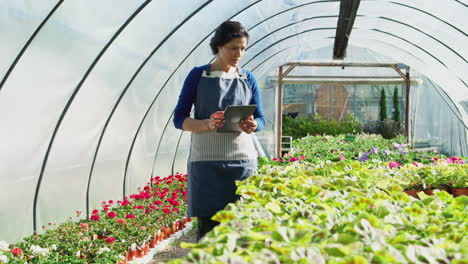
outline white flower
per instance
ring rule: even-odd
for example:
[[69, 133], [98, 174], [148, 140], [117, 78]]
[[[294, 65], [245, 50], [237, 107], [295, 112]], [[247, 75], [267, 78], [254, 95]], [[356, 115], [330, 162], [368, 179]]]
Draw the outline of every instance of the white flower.
[[3, 255], [0, 255], [0, 262], [3, 263], [8, 263], [9, 260], [7, 256]]
[[40, 247], [41, 246], [32, 245], [30, 248], [31, 252], [32, 250], [33, 255], [38, 256], [47, 256], [49, 253], [49, 249], [45, 249]]
[[105, 247], [101, 248], [100, 248], [97, 254], [100, 255], [105, 252], [110, 252], [111, 250], [109, 248]]
[[0, 241], [0, 250], [9, 250], [9, 245], [8, 243], [4, 241]]
[[54, 243], [51, 247], [51, 249], [56, 250], [57, 250], [57, 245], [55, 244]]

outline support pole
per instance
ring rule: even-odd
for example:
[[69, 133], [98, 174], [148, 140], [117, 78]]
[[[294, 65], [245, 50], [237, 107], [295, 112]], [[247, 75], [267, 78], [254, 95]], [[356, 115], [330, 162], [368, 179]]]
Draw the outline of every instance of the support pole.
[[405, 98], [405, 123], [404, 134], [410, 141], [409, 136], [409, 113], [410, 101], [409, 103], [410, 97], [410, 73], [409, 66], [406, 66], [406, 72], [405, 81], [406, 85]]
[[279, 66], [278, 79], [277, 100], [277, 116], [276, 129], [277, 133], [276, 138], [276, 156], [277, 158], [281, 158], [281, 147], [282, 127], [282, 87], [283, 83], [282, 82], [283, 70], [283, 66]]

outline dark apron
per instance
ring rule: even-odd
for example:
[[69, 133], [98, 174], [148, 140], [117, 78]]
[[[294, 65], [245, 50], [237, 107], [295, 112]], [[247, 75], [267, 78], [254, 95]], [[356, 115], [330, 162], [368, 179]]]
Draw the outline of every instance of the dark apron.
[[[192, 132], [190, 156], [188, 166], [188, 217], [210, 216], [221, 210], [229, 203], [235, 202], [239, 197], [235, 194], [236, 190], [235, 181], [247, 179], [257, 168], [257, 154], [251, 136], [243, 133]], [[207, 76], [202, 76], [197, 88], [197, 95], [195, 103], [195, 119], [208, 119], [212, 113], [224, 110], [227, 105], [248, 105], [252, 97], [251, 89], [241, 69], [237, 69], [241, 78], [227, 79], [216, 77], [210, 77], [209, 65], [206, 71]]]

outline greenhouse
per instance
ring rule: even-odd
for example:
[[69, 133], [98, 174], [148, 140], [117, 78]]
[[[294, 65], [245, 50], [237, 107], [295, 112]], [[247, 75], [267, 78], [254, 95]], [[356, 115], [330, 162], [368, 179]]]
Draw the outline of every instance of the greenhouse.
[[[236, 120], [237, 131], [225, 133], [247, 140], [253, 147], [241, 145], [236, 151], [249, 151], [256, 167], [246, 176], [231, 182], [237, 199], [227, 203], [208, 219], [218, 225], [197, 242], [181, 244], [186, 253], [168, 260], [172, 263], [468, 263], [468, 46], [468, 0], [220, 0], [128, 1], [0, 0], [0, 158], [0, 263], [157, 263], [158, 253], [200, 227], [202, 217], [192, 212], [194, 176], [198, 173], [192, 163], [202, 164], [206, 149], [196, 150], [196, 145], [223, 142], [199, 135], [222, 135], [211, 112], [205, 117], [203, 104], [213, 94], [196, 94], [179, 125], [180, 109], [194, 72], [202, 68], [200, 84], [216, 79], [217, 65], [229, 51], [225, 43], [246, 40], [240, 52], [241, 59], [230, 66], [236, 79], [252, 98], [232, 105], [257, 104], [255, 112]], [[239, 21], [245, 35], [236, 35], [221, 45], [212, 45], [224, 21]], [[193, 122], [207, 120], [208, 130], [200, 132]], [[208, 161], [231, 161], [222, 153]]]

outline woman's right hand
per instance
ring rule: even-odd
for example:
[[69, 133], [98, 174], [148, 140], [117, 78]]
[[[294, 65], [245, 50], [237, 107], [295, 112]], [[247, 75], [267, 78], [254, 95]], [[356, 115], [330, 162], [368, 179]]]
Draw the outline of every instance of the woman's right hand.
[[211, 115], [208, 123], [208, 127], [210, 131], [213, 131], [223, 126], [225, 121], [223, 117], [224, 117], [224, 111], [218, 111], [212, 114]]

